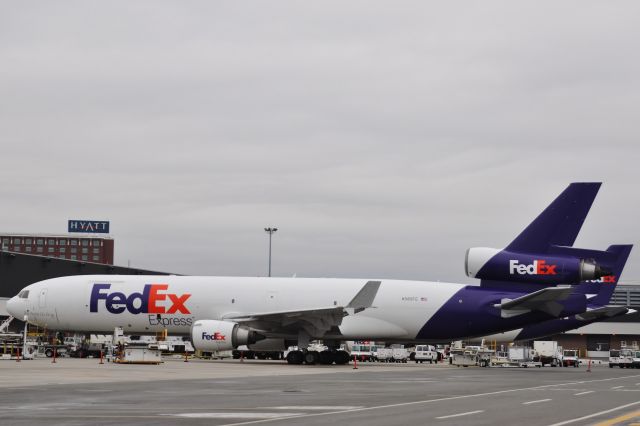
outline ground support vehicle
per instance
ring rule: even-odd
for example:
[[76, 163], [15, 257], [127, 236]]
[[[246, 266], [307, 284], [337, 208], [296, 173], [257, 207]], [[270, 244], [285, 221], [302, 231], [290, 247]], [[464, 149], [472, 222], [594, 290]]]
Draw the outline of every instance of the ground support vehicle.
[[552, 367], [556, 367], [561, 365], [562, 355], [563, 348], [558, 345], [556, 341], [534, 341], [534, 348], [533, 361], [539, 362], [543, 365], [549, 365]]
[[376, 361], [381, 362], [392, 362], [393, 358], [393, 349], [391, 348], [378, 348], [376, 352], [376, 358], [375, 356]]
[[429, 362], [430, 364], [438, 361], [438, 353], [434, 346], [428, 345], [417, 345], [415, 349], [415, 353], [414, 358], [415, 362], [418, 363]]
[[375, 361], [375, 355], [377, 351], [377, 346], [373, 344], [365, 343], [355, 342], [351, 347], [350, 354], [351, 358], [356, 357], [357, 360], [361, 362], [368, 361]]
[[640, 351], [635, 350], [633, 355], [632, 362], [632, 367], [635, 368], [640, 368]]
[[610, 350], [609, 359], [609, 367], [612, 368], [616, 366], [623, 368], [633, 368], [633, 358], [635, 354], [635, 350], [624, 348], [619, 349], [614, 349]]
[[579, 367], [579, 360], [578, 351], [573, 349], [566, 349], [568, 350], [563, 350], [562, 361], [562, 366], [565, 367], [573, 366], [574, 367]]

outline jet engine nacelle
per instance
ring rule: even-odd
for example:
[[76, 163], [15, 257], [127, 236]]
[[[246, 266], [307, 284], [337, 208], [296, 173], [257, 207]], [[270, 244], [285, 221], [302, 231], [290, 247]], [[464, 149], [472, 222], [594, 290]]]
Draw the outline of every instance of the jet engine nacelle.
[[265, 339], [265, 336], [247, 327], [234, 322], [214, 320], [199, 320], [193, 323], [191, 331], [192, 341], [195, 349], [205, 351], [217, 351], [234, 349], [241, 345], [249, 345], [254, 344], [259, 341]]
[[592, 259], [582, 259], [574, 257], [553, 256], [511, 252], [497, 249], [480, 247], [467, 249], [465, 264], [466, 273], [470, 277], [488, 280], [522, 282], [546, 284], [571, 284], [589, 280], [594, 280], [610, 274]]

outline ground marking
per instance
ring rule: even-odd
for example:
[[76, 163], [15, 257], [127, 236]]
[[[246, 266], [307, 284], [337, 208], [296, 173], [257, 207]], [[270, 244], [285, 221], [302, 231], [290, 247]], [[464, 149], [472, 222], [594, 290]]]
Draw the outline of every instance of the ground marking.
[[596, 391], [586, 391], [582, 392], [574, 394], [574, 396], [584, 395], [587, 394], [593, 393]]
[[436, 417], [436, 419], [445, 419], [457, 417], [470, 415], [475, 414], [482, 413], [485, 411], [483, 410], [478, 410], [474, 411], [456, 414], [444, 416]]
[[[409, 402], [376, 406], [366, 407], [349, 410], [340, 410], [322, 413], [305, 414], [298, 416], [293, 416], [281, 419], [280, 420], [298, 419], [302, 418], [326, 416], [337, 414], [344, 414], [390, 408], [411, 406], [435, 402], [463, 399], [486, 396], [503, 394], [529, 390], [536, 390], [558, 386], [562, 386], [598, 382], [640, 377], [640, 375], [631, 375], [611, 378], [562, 383], [537, 386], [525, 388], [518, 388], [484, 393], [438, 398], [428, 400], [414, 401]], [[236, 426], [252, 424], [265, 423], [275, 421], [272, 419], [258, 420], [225, 424], [219, 426]]]
[[561, 422], [550, 425], [551, 426], [561, 426], [577, 422], [602, 415], [636, 405], [640, 404], [640, 400], [636, 402], [632, 403], [612, 408], [612, 409], [602, 411], [578, 418], [576, 418]]
[[292, 416], [298, 416], [304, 413], [294, 412], [282, 412], [278, 413], [256, 412], [197, 412], [195, 413], [189, 413], [171, 414], [168, 416], [187, 418], [212, 418], [225, 419], [229, 418], [250, 419], [280, 419]]
[[276, 407], [261, 407], [266, 408], [277, 410], [347, 410], [363, 408], [362, 406], [280, 406]]
[[615, 418], [598, 423], [594, 426], [611, 426], [627, 420], [630, 420], [640, 416], [640, 411], [637, 411], [629, 413], [619, 416]]
[[553, 400], [549, 398], [547, 399], [538, 400], [526, 402], [521, 403], [524, 405], [534, 404], [544, 402], [550, 401]]
[[619, 389], [625, 386], [614, 386], [616, 387], [611, 387], [612, 391], [614, 389]]

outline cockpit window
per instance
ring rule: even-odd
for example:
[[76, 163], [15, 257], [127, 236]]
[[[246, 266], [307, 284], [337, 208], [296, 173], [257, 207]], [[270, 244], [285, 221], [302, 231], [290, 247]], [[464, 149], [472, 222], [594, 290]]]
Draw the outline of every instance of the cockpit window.
[[18, 298], [20, 298], [24, 299], [28, 298], [29, 292], [29, 290], [23, 290], [18, 294]]

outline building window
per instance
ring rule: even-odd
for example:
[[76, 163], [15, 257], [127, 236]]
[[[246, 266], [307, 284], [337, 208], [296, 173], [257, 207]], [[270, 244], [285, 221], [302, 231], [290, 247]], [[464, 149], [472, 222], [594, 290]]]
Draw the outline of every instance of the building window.
[[89, 240], [87, 239], [83, 239], [82, 242], [82, 246], [89, 246]]
[[100, 253], [100, 249], [98, 248], [93, 248], [93, 252], [94, 254], [98, 254]]
[[94, 254], [93, 259], [93, 261], [96, 262], [100, 261], [100, 257], [99, 256], [95, 256]]
[[14, 244], [21, 244], [21, 239], [19, 238], [14, 238]]
[[31, 246], [27, 246], [26, 248], [25, 246], [25, 252], [30, 252], [32, 251], [32, 247]]
[[67, 245], [66, 244], [66, 239], [60, 239], [58, 244], [61, 246]]
[[84, 254], [88, 254], [88, 248], [84, 247], [82, 249], [82, 253]]
[[101, 240], [93, 240], [93, 246], [96, 247], [100, 247], [101, 245]]
[[65, 259], [65, 255], [64, 254], [60, 254], [58, 257], [62, 259]]
[[42, 253], [43, 251], [43, 247], [39, 246], [38, 248], [37, 246], [37, 251], [38, 253]]
[[74, 239], [70, 240], [70, 242], [71, 246], [75, 246], [78, 245], [78, 241]]
[[49, 239], [48, 241], [48, 245], [55, 245], [55, 240], [53, 239]]
[[77, 260], [77, 256], [75, 255], [71, 255], [70, 258], [72, 260]]
[[82, 260], [84, 261], [88, 260], [88, 256], [86, 255], [82, 255]]
[[62, 254], [66, 252], [66, 248], [62, 247], [60, 247], [59, 250], [60, 253]]
[[18, 252], [20, 251], [20, 246], [14, 246], [13, 251]]
[[55, 247], [48, 247], [48, 253], [53, 253], [55, 251]]
[[78, 253], [77, 252], [77, 248], [73, 247], [71, 249], [71, 253], [74, 254]]
[[37, 245], [43, 245], [44, 240], [42, 239], [37, 239], [36, 242]]
[[25, 240], [25, 244], [30, 245], [32, 244], [32, 239], [30, 238], [26, 238]]

